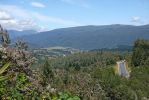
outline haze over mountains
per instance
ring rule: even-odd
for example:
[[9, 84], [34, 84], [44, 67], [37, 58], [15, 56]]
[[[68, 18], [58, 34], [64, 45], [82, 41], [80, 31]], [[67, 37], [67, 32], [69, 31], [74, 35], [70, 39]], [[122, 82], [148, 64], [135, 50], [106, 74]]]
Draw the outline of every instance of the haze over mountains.
[[31, 30], [18, 31], [16, 30], [8, 30], [10, 36], [12, 40], [17, 39], [15, 38], [21, 37], [25, 35], [25, 36], [30, 35], [37, 33], [37, 31]]
[[[134, 40], [140, 38], [149, 39], [149, 25], [136, 26], [128, 25], [123, 25], [115, 24], [117, 25], [112, 25], [94, 26], [84, 26], [65, 28], [57, 29], [49, 31], [37, 33], [36, 34], [32, 31], [26, 32], [27, 35], [22, 37], [24, 40], [28, 42], [31, 47], [37, 48], [41, 48], [57, 46], [70, 47], [78, 49], [84, 49], [89, 50], [93, 49], [110, 48], [114, 48], [118, 46], [119, 45], [129, 45], [129, 46], [133, 44]], [[12, 33], [10, 30], [10, 34]], [[35, 34], [30, 34], [33, 33]], [[11, 37], [13, 37], [12, 35]]]

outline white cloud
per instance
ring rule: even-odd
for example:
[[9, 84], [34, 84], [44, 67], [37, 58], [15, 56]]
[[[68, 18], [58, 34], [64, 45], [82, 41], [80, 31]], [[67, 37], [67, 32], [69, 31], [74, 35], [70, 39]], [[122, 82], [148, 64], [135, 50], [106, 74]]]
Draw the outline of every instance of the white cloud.
[[40, 31], [41, 27], [37, 25], [37, 24], [34, 20], [30, 19], [23, 19], [25, 20], [20, 20], [18, 21], [18, 25], [20, 25], [22, 30], [30, 30], [34, 29], [35, 30]]
[[7, 15], [9, 12], [9, 15], [14, 16], [15, 16], [15, 18], [21, 19], [19, 18], [23, 19], [27, 18], [31, 18], [30, 14], [28, 13], [30, 12], [20, 7], [12, 5], [4, 5], [0, 4], [0, 10], [7, 12]]
[[31, 2], [31, 5], [38, 8], [44, 8], [47, 7], [43, 4], [39, 2]]
[[40, 31], [40, 28], [36, 23], [29, 19], [25, 20], [20, 20], [13, 19], [9, 20], [0, 20], [0, 24], [5, 28], [11, 30], [9, 29], [14, 30], [35, 30]]
[[134, 16], [133, 18], [132, 16], [131, 22], [132, 22], [136, 25], [143, 25], [148, 23], [144, 23], [146, 22], [144, 21], [139, 17], [137, 16]]
[[1, 10], [0, 15], [1, 15], [0, 18], [3, 19], [8, 19], [6, 20], [0, 20], [0, 24], [2, 24], [5, 28], [9, 29], [22, 30], [33, 29], [39, 31], [43, 31], [48, 29], [43, 26], [49, 26], [47, 25], [52, 24], [56, 25], [54, 24], [61, 26], [75, 26], [80, 25], [80, 24], [74, 21], [64, 19], [51, 16], [44, 15], [40, 13], [34, 11], [30, 11], [17, 6], [11, 5], [1, 5], [0, 3], [0, 12]]
[[140, 17], [136, 16], [134, 17], [132, 17], [132, 22], [140, 22], [141, 21]]
[[7, 20], [11, 19], [11, 16], [9, 14], [2, 10], [0, 10], [0, 20]]
[[0, 10], [0, 24], [4, 27], [8, 29], [21, 30], [28, 30], [32, 29], [37, 30], [41, 28], [32, 20], [30, 19], [21, 20], [23, 19], [16, 19], [11, 16], [12, 15], [7, 12], [3, 10]]

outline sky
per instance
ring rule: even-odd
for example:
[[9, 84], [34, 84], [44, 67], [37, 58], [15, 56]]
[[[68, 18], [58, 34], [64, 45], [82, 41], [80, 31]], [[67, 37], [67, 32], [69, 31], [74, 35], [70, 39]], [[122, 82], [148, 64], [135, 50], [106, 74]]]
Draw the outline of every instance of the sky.
[[60, 28], [71, 27], [89, 25], [104, 25], [117, 24], [138, 25], [142, 25], [149, 24], [149, 0], [0, 0], [0, 24], [4, 27], [8, 29], [21, 30], [30, 30], [45, 31]]

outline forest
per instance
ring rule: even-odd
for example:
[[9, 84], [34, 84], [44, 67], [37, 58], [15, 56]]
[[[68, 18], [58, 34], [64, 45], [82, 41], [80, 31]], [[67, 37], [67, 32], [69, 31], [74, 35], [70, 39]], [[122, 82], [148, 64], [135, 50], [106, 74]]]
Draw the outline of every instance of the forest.
[[[14, 46], [9, 46], [10, 42], [9, 34], [5, 31], [1, 31], [0, 35], [1, 35], [0, 61], [0, 99], [3, 100], [148, 100], [149, 98], [149, 41], [144, 39], [138, 39], [134, 41], [134, 45], [132, 51], [121, 51], [117, 50], [113, 51], [107, 50], [99, 50], [87, 51], [73, 54], [66, 56], [52, 58], [44, 57], [44, 59], [39, 58], [33, 53], [28, 50], [29, 49], [27, 45], [24, 41], [18, 40]], [[131, 71], [130, 73], [130, 77], [128, 78], [123, 77], [116, 74], [115, 71], [116, 62], [125, 59], [128, 63], [128, 65]]]

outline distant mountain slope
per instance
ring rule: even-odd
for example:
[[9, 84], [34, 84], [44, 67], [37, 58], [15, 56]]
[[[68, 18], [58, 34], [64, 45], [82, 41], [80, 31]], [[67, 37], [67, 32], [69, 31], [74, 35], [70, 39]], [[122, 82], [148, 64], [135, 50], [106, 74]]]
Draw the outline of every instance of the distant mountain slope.
[[25, 36], [26, 35], [30, 35], [36, 33], [37, 33], [37, 31], [31, 30], [18, 31], [16, 30], [8, 30], [10, 37], [12, 40], [17, 38], [18, 37]]
[[36, 47], [38, 48], [42, 47], [59, 46], [70, 47], [80, 49], [87, 49], [89, 50], [94, 49], [107, 48], [111, 48], [115, 47], [119, 45], [132, 45], [134, 40], [138, 38], [142, 38], [149, 39], [149, 25], [138, 26], [124, 25], [106, 25], [102, 26], [88, 26], [72, 27], [68, 28], [56, 29], [51, 31], [43, 32], [40, 33], [27, 36], [22, 37], [29, 43], [30, 43], [32, 47]]

